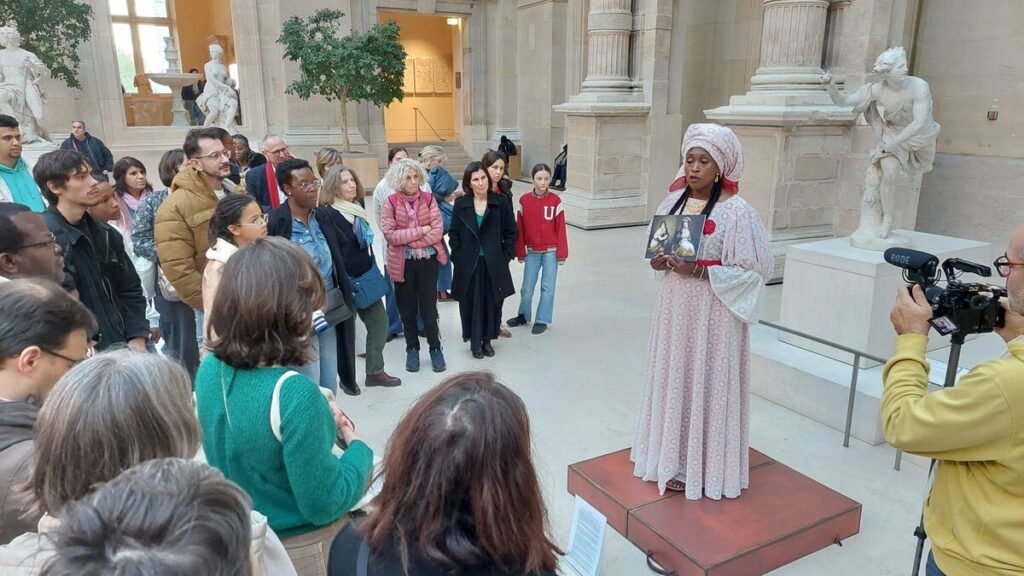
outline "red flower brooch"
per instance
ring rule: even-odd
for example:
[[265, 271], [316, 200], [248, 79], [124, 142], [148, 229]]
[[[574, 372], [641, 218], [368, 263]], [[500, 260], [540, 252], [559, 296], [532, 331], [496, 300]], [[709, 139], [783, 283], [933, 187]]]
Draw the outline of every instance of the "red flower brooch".
[[716, 229], [716, 225], [714, 221], [710, 219], [707, 219], [704, 224], [703, 235], [710, 235], [714, 233]]

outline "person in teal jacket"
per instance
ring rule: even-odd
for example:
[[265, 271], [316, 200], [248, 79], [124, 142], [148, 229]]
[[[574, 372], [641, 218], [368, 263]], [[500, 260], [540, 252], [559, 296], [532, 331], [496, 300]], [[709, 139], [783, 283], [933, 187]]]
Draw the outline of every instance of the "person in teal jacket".
[[11, 202], [24, 205], [36, 212], [43, 212], [46, 207], [38, 186], [34, 180], [31, 171], [22, 156], [22, 137], [17, 119], [0, 113], [0, 202]]
[[[348, 519], [348, 513], [363, 496], [370, 482], [374, 452], [356, 435], [352, 424], [331, 399], [326, 400], [318, 385], [292, 369], [307, 362], [313, 330], [313, 310], [323, 308], [326, 298], [322, 279], [312, 260], [299, 248], [282, 238], [265, 238], [238, 251], [225, 266], [210, 319], [213, 337], [196, 377], [195, 388], [198, 415], [203, 432], [203, 446], [208, 462], [249, 493], [255, 510], [267, 516], [270, 526], [282, 539], [299, 575], [316, 573], [333, 538]], [[347, 447], [339, 457], [335, 438], [342, 437]]]

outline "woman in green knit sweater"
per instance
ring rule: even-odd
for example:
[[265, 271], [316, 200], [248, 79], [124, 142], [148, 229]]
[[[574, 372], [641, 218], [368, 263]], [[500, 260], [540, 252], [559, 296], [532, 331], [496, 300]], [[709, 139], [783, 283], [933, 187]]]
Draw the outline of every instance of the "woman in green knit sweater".
[[[216, 337], [198, 371], [195, 384], [198, 413], [203, 432], [203, 446], [208, 461], [249, 493], [255, 509], [267, 516], [271, 527], [281, 538], [299, 574], [324, 574], [330, 541], [348, 519], [347, 514], [366, 492], [372, 469], [373, 451], [355, 435], [353, 426], [331, 399], [326, 401], [317, 384], [297, 373], [284, 377], [293, 367], [307, 363], [314, 309], [324, 306], [324, 286], [315, 264], [299, 247], [279, 238], [265, 238], [237, 252], [225, 266], [210, 324]], [[334, 450], [336, 436], [342, 436], [348, 447], [340, 458]], [[279, 391], [277, 408], [271, 409], [276, 387]], [[279, 423], [275, 430], [271, 420], [279, 415]]]

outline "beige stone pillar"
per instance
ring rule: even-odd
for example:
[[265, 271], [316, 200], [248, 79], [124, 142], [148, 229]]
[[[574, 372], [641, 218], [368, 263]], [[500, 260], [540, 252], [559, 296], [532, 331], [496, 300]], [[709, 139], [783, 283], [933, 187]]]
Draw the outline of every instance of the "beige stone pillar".
[[820, 76], [823, 72], [821, 65], [829, 0], [765, 0], [761, 46], [760, 66], [751, 80], [751, 91], [800, 90], [820, 90]]
[[833, 236], [840, 192], [842, 160], [850, 151], [849, 130], [855, 119], [851, 109], [834, 105], [821, 82], [830, 1], [826, 0], [764, 0], [764, 17], [762, 31], [760, 65], [751, 80], [750, 90], [746, 94], [731, 97], [729, 105], [704, 111], [709, 119], [733, 127], [746, 151], [747, 169], [743, 184], [744, 197], [758, 209], [768, 229], [776, 262], [776, 276], [782, 277], [785, 249], [789, 245]]
[[645, 103], [643, 91], [630, 77], [630, 37], [633, 25], [632, 0], [591, 0], [587, 21], [588, 69], [581, 91], [568, 102], [554, 107], [554, 111], [566, 114], [568, 153], [567, 188], [562, 196], [568, 224], [588, 229], [636, 224], [647, 221], [646, 192], [642, 188], [645, 166], [642, 150], [649, 136], [649, 104]]
[[631, 0], [592, 0], [588, 17], [588, 72], [582, 88], [582, 92], [597, 92], [628, 93], [632, 92], [632, 84], [629, 75], [629, 44], [632, 26]]

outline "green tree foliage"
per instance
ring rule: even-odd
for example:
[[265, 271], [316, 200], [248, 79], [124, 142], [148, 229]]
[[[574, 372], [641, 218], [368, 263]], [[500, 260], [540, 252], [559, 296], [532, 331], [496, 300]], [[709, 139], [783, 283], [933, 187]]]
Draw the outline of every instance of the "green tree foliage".
[[22, 47], [36, 54], [50, 70], [53, 77], [63, 80], [70, 87], [79, 89], [78, 70], [81, 61], [78, 52], [79, 43], [89, 40], [91, 33], [90, 22], [94, 14], [89, 3], [76, 0], [2, 0], [0, 4], [0, 24], [15, 23], [22, 37]]
[[307, 19], [293, 16], [284, 23], [278, 42], [285, 47], [284, 57], [299, 64], [300, 78], [290, 83], [286, 91], [306, 101], [315, 94], [324, 97], [329, 101], [338, 101], [341, 107], [345, 152], [351, 151], [348, 133], [347, 101], [368, 101], [376, 105], [387, 107], [395, 100], [402, 101], [406, 51], [399, 41], [399, 25], [393, 21], [377, 24], [361, 35], [355, 31], [345, 36], [340, 33], [343, 12], [331, 9], [321, 9]]

